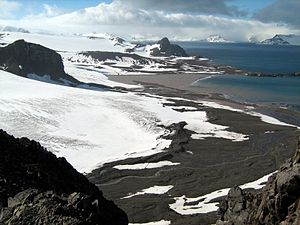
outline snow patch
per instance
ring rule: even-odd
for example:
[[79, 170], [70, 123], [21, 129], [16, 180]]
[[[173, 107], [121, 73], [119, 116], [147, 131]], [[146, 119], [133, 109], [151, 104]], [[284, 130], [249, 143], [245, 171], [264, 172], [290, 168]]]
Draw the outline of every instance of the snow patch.
[[160, 221], [153, 222], [141, 223], [129, 223], [129, 225], [170, 225], [171, 223], [171, 221], [164, 220], [160, 220]]
[[128, 165], [119, 165], [112, 167], [119, 170], [134, 170], [149, 169], [158, 168], [168, 166], [173, 166], [181, 164], [179, 163], [174, 163], [170, 161], [159, 161], [161, 162], [149, 163], [144, 163]]
[[[213, 200], [227, 195], [230, 189], [231, 188], [226, 188], [224, 189], [218, 190], [208, 194], [199, 197], [193, 198], [189, 198], [184, 195], [184, 196], [174, 198], [175, 202], [175, 203], [169, 205], [170, 208], [176, 212], [182, 215], [204, 214], [207, 213], [217, 211], [219, 207], [218, 208], [219, 203], [217, 202], [212, 202]], [[265, 184], [270, 176], [271, 176], [278, 171], [276, 171], [263, 177], [257, 180], [240, 186], [240, 188], [245, 189], [250, 189], [248, 188], [256, 189], [260, 189], [265, 186]], [[184, 204], [189, 203], [189, 206]]]
[[134, 194], [130, 194], [127, 196], [122, 198], [122, 199], [131, 198], [135, 196], [137, 196], [147, 194], [161, 195], [166, 193], [174, 187], [175, 186], [170, 185], [168, 186], [155, 186], [145, 189], [144, 189], [141, 191]]

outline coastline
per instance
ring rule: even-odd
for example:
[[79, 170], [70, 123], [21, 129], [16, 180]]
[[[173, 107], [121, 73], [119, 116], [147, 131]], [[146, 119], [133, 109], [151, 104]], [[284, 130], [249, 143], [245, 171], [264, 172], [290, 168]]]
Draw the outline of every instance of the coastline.
[[300, 127], [300, 112], [286, 107], [282, 107], [278, 105], [271, 104], [253, 103], [243, 102], [228, 98], [221, 93], [201, 90], [200, 88], [194, 87], [191, 85], [199, 79], [204, 79], [212, 75], [210, 74], [158, 74], [154, 75], [107, 75], [109, 80], [126, 84], [136, 85], [137, 84], [142, 85], [144, 89], [143, 91], [150, 93], [154, 93], [157, 91], [151, 91], [158, 87], [161, 89], [160, 94], [164, 95], [164, 92], [168, 93], [167, 89], [173, 89], [191, 96], [192, 95], [196, 96], [197, 98], [201, 98], [238, 109], [246, 110], [250, 108], [256, 109], [257, 112], [262, 113], [275, 118], [281, 121], [286, 123], [295, 125]]
[[[224, 98], [219, 95], [210, 95], [193, 92], [188, 85], [203, 75], [193, 75], [184, 80], [186, 75], [179, 75], [133, 76], [129, 77], [121, 76], [114, 77], [114, 81], [140, 84], [144, 86], [143, 90], [133, 91], [137, 94], [165, 100], [165, 106], [181, 113], [198, 112], [205, 112], [207, 116], [207, 122], [227, 127], [226, 131], [247, 135], [248, 139], [237, 141], [230, 140], [223, 137], [194, 138], [193, 132], [186, 127], [181, 122], [164, 128], [170, 131], [172, 144], [161, 152], [146, 157], [136, 157], [132, 156], [126, 159], [108, 163], [86, 175], [88, 179], [104, 191], [106, 197], [111, 199], [127, 212], [130, 222], [134, 224], [165, 220], [177, 225], [186, 224], [195, 225], [201, 224], [206, 225], [214, 223], [217, 218], [216, 211], [201, 212], [202, 208], [209, 207], [209, 204], [218, 202], [224, 197], [213, 198], [206, 204], [202, 197], [231, 187], [258, 180], [262, 177], [277, 170], [280, 164], [293, 155], [299, 134], [297, 128], [286, 125], [271, 119], [279, 117], [287, 122], [294, 116], [288, 111], [278, 113], [275, 109], [238, 103]], [[255, 109], [260, 110], [265, 114], [271, 114], [273, 117], [264, 117], [258, 114], [249, 114]], [[167, 161], [170, 166], [163, 166]], [[196, 199], [194, 202], [188, 199]], [[175, 79], [169, 80], [170, 76]]]

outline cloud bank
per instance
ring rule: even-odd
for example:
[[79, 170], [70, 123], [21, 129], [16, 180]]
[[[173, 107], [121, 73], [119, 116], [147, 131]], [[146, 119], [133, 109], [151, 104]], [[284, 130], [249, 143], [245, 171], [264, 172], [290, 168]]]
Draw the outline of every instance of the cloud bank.
[[[245, 13], [237, 8], [229, 5], [230, 0], [156, 0], [116, 0], [111, 3], [102, 3], [96, 6], [61, 15], [59, 8], [48, 6], [44, 7], [45, 13], [38, 15], [38, 19], [34, 16], [29, 16], [17, 21], [9, 21], [15, 25], [31, 29], [41, 29], [46, 27], [50, 30], [58, 32], [87, 33], [85, 32], [104, 32], [113, 33], [127, 38], [132, 37], [140, 39], [158, 39], [163, 36], [167, 36], [173, 40], [201, 40], [213, 34], [219, 34], [230, 40], [237, 41], [246, 41], [253, 36], [260, 40], [268, 38], [278, 33], [294, 33], [299, 34], [299, 30], [296, 24], [288, 23], [279, 23], [275, 15], [281, 15], [288, 21], [284, 14], [274, 12], [274, 19], [261, 18], [265, 11], [272, 10], [278, 3], [282, 4], [283, 0], [280, 0], [257, 13], [253, 19], [243, 16]], [[284, 0], [294, 2], [294, 0]], [[281, 18], [280, 22], [285, 21]]]
[[277, 0], [275, 3], [263, 9], [256, 14], [255, 18], [262, 21], [267, 22], [274, 22], [285, 23], [290, 25], [296, 28], [300, 29], [300, 1], [298, 0]]

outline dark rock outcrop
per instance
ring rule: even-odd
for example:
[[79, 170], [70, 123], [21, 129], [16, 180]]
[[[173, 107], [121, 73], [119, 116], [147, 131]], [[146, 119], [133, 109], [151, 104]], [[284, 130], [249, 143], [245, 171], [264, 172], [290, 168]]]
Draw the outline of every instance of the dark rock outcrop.
[[0, 129], [0, 224], [106, 224], [104, 225], [116, 224], [124, 225], [129, 223], [126, 214], [111, 201], [106, 200], [103, 196], [102, 192], [94, 185], [89, 182], [85, 176], [79, 173], [63, 158], [58, 158], [53, 154], [49, 152], [38, 143], [25, 138], [16, 139]]
[[158, 62], [156, 60], [140, 56], [136, 54], [125, 53], [115, 52], [94, 51], [93, 51], [88, 51], [79, 53], [87, 57], [91, 57], [96, 60], [101, 61], [112, 60], [119, 61], [128, 60], [128, 58], [132, 59], [136, 64], [141, 65], [147, 65]]
[[184, 128], [187, 124], [185, 121], [182, 121], [178, 123], [174, 123], [164, 128], [170, 133], [161, 136], [162, 138], [172, 140], [169, 149], [178, 152], [182, 152], [186, 150], [185, 149], [184, 146], [190, 141], [192, 132]]
[[25, 42], [24, 40], [18, 40], [13, 43], [1, 48], [0, 49], [0, 67], [4, 70], [21, 76], [26, 77], [30, 74], [34, 74], [40, 76], [49, 76], [51, 80], [56, 81], [62, 81], [61, 79], [67, 80], [71, 82], [77, 82], [77, 80], [70, 76], [65, 73], [64, 68], [63, 62], [61, 57], [58, 53], [53, 50], [37, 44]]
[[167, 56], [165, 57], [173, 56], [186, 57], [188, 56], [184, 49], [178, 45], [172, 44], [171, 44], [167, 37], [164, 38], [157, 42], [160, 46], [159, 48], [153, 48], [150, 53], [150, 55], [155, 56]]
[[294, 157], [281, 166], [278, 173], [270, 177], [265, 187], [257, 193], [254, 194], [249, 191], [242, 191], [239, 187], [235, 187], [230, 190], [226, 200], [221, 203], [219, 210], [221, 217], [217, 224], [218, 225], [259, 225], [263, 224], [274, 225], [296, 225], [300, 224], [300, 141], [299, 139], [298, 149]]
[[24, 40], [18, 40], [13, 43], [1, 48], [0, 49], [0, 69], [23, 77], [27, 77], [35, 79], [52, 83], [53, 82], [64, 85], [68, 86], [84, 88], [89, 89], [111, 89], [104, 85], [92, 83], [84, 83], [65, 73], [62, 58], [57, 52], [53, 50], [37, 44], [25, 42]]

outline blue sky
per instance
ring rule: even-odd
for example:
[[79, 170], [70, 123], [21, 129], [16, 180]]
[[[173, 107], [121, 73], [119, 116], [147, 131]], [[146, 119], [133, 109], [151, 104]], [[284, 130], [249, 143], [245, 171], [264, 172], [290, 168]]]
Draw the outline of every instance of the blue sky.
[[275, 2], [275, 0], [233, 0], [231, 4], [240, 7], [241, 9], [248, 10], [251, 12], [254, 12], [267, 6]]

